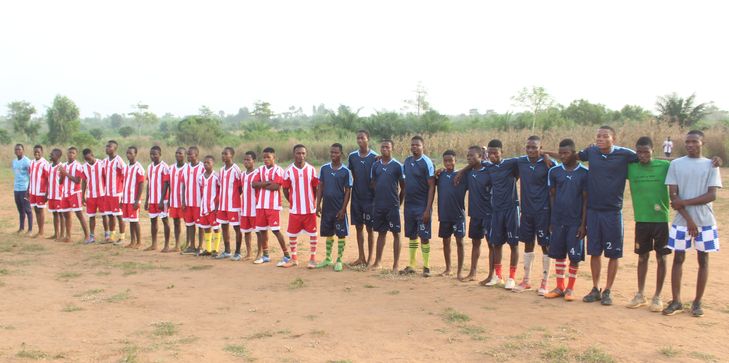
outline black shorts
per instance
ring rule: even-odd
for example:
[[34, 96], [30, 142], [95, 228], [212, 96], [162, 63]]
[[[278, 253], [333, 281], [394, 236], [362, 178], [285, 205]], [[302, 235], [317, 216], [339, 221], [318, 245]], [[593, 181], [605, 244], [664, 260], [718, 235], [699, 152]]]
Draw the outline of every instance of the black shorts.
[[368, 227], [372, 226], [373, 200], [359, 200], [352, 195], [350, 208], [351, 222], [352, 225], [364, 225]]
[[518, 234], [521, 241], [527, 243], [534, 243], [535, 238], [540, 246], [549, 246], [550, 238], [549, 228], [550, 222], [550, 215], [549, 211], [544, 211], [531, 215], [522, 213], [521, 216]]
[[666, 255], [671, 253], [671, 249], [667, 248], [669, 233], [669, 227], [667, 222], [636, 222], [635, 227], [635, 253], [640, 255], [655, 250], [658, 255]]
[[468, 237], [472, 239], [483, 239], [484, 237], [488, 238], [490, 232], [491, 224], [491, 215], [489, 214], [482, 218], [474, 217], [472, 216], [469, 221], [468, 233]]
[[491, 226], [488, 240], [491, 245], [496, 246], [500, 246], [506, 243], [512, 246], [518, 245], [519, 239], [518, 230], [519, 232], [519, 210], [517, 206], [501, 211], [495, 211], [492, 213]]
[[457, 238], [463, 238], [465, 235], [465, 219], [461, 219], [457, 221], [439, 221], [439, 227], [438, 236], [441, 238], [448, 238], [454, 236]]
[[346, 213], [342, 220], [337, 220], [337, 213], [333, 212], [323, 212], [320, 219], [320, 235], [323, 237], [330, 237], [335, 235], [340, 238], [348, 237], [348, 223]]
[[372, 226], [374, 231], [379, 232], [387, 232], [400, 233], [401, 229], [400, 218], [400, 213], [399, 208], [395, 207], [387, 209], [375, 209], [372, 215]]

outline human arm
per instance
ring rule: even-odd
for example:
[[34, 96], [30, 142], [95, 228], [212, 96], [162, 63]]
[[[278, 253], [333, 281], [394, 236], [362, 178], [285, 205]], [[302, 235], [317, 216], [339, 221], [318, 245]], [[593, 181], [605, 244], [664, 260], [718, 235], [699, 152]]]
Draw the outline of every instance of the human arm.
[[[668, 187], [671, 194], [671, 205], [674, 210], [678, 210], [683, 209], [687, 206], [707, 204], [712, 202], [716, 200], [716, 196], [717, 188], [713, 186], [708, 188], [707, 192], [697, 197], [689, 199], [680, 199], [678, 196], [678, 187], [673, 185]], [[670, 187], [675, 187], [675, 195], [673, 190]]]
[[[686, 220], [688, 232], [691, 237], [695, 237], [698, 236], [698, 230], [697, 226], [685, 208], [677, 209], [674, 207], [681, 216]], [[674, 205], [674, 199], [681, 200], [678, 197], [678, 185], [669, 185], [669, 192], [671, 200], [672, 206]]]
[[434, 200], [435, 190], [435, 179], [436, 178], [432, 177], [427, 179], [428, 185], [428, 194], [426, 208], [424, 212], [422, 217], [423, 223], [428, 223], [430, 220], [432, 212], [432, 205]]
[[342, 207], [338, 213], [337, 214], [337, 220], [343, 220], [346, 215], [346, 210], [351, 198], [351, 188], [347, 187], [345, 187], [345, 192]]
[[405, 184], [404, 179], [400, 179], [399, 182], [399, 205], [402, 206], [405, 196]]
[[576, 237], [580, 240], [586, 237], [586, 220], [588, 211], [587, 210], [588, 192], [583, 190], [582, 197], [582, 213], [580, 227], [579, 225]]

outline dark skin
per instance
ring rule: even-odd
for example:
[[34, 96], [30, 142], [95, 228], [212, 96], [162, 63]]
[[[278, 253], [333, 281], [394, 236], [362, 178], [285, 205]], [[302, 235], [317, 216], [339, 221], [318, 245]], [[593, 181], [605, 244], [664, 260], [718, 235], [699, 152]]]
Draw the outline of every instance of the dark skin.
[[[709, 187], [707, 192], [695, 198], [687, 199], [680, 199], [679, 194], [679, 189], [677, 185], [669, 185], [669, 191], [672, 208], [682, 215], [687, 222], [688, 232], [692, 238], [696, 238], [699, 233], [698, 228], [695, 222], [688, 213], [685, 208], [687, 206], [707, 204], [716, 200], [717, 187]], [[685, 260], [685, 251], [675, 251], [671, 277], [672, 297], [674, 302], [681, 302], [681, 285], [683, 269], [683, 264]], [[700, 303], [704, 293], [708, 281], [709, 269], [709, 253], [700, 251], [697, 251], [697, 256], [699, 267], [697, 278], [696, 295], [695, 293], [694, 303]], [[684, 142], [688, 158], [698, 158], [702, 156], [703, 139], [698, 135], [687, 135]]]
[[[254, 181], [251, 186], [255, 189], [262, 189], [275, 191], [281, 189], [281, 185], [273, 181]], [[288, 250], [282, 234], [279, 230], [271, 231], [277, 239], [282, 251], [286, 257], [288, 254]], [[263, 152], [263, 161], [266, 168], [272, 168], [275, 164], [275, 153], [269, 153]], [[257, 232], [257, 236], [260, 241], [264, 251], [268, 251], [268, 234], [266, 230]]]
[[[330, 154], [331, 166], [333, 170], [339, 170], [342, 166], [341, 158], [342, 154], [342, 150], [337, 147], [330, 147]], [[345, 218], [346, 214], [347, 204], [348, 206], [351, 196], [351, 188], [345, 188], [345, 191], [342, 208], [337, 212], [336, 219], [341, 221]], [[322, 194], [324, 189], [324, 182], [320, 180], [320, 184], [317, 190], [316, 199], [317, 197], [317, 216], [321, 217], [322, 204], [323, 198]]]
[[[480, 256], [482, 238], [471, 238], [472, 246], [471, 261], [469, 273], [468, 275], [459, 279], [460, 281], [465, 282], [474, 281], [477, 273], [478, 263]], [[482, 154], [477, 150], [473, 149], [469, 149], [467, 154], [468, 170], [479, 170], [482, 166]], [[492, 261], [492, 252], [489, 247], [489, 260]], [[456, 177], [466, 174], [461, 171]], [[458, 276], [461, 272], [462, 266], [459, 266]], [[458, 184], [461, 180], [454, 180], [454, 183]], [[490, 274], [487, 280], [491, 278]]]
[[[211, 158], [205, 158], [203, 162], [204, 170], [205, 170], [203, 175], [205, 178], [209, 178], [213, 172], [214, 162], [215, 161]], [[213, 232], [211, 227], [207, 228], [202, 228], [200, 229], [204, 231], [204, 233], [209, 233]], [[202, 244], [201, 246], [202, 249]], [[201, 242], [202, 243], [202, 239]]]
[[[34, 207], [35, 214], [38, 228], [38, 232], [31, 238], [38, 238], [38, 237], [42, 238], [44, 234], [44, 229], [45, 219], [44, 208]], [[33, 153], [35, 160], [40, 160], [43, 156], [43, 152], [41, 148], [34, 148]], [[29, 201], [29, 196], [30, 184], [27, 192], [25, 197]]]
[[[527, 156], [531, 164], [535, 165], [542, 156], [541, 142], [537, 140], [528, 140], [525, 148]], [[525, 253], [529, 253], [534, 252], [535, 246], [535, 242], [533, 239], [530, 241], [523, 241], [525, 244]], [[548, 169], [553, 166], [550, 157], [544, 157], [543, 160]], [[547, 256], [547, 246], [540, 246], [543, 254]], [[528, 197], [522, 194], [522, 199], [526, 198]]]
[[[63, 237], [63, 242], [71, 242], [71, 236], [72, 212], [68, 212], [64, 212], [64, 219], [66, 231], [65, 239]], [[82, 227], [84, 235], [84, 239], [89, 239], [89, 234], [88, 227], [82, 211], [79, 210], [74, 212]], [[82, 178], [78, 176], [72, 176], [68, 174], [66, 168], [64, 167], [59, 169], [60, 181], [61, 183], [66, 178], [77, 184], [81, 182]], [[74, 148], [67, 151], [67, 163], [70, 164], [76, 160], [77, 152]]]
[[[380, 267], [382, 256], [384, 249], [387, 232], [378, 232], [376, 256], [374, 263], [371, 267], [376, 269]], [[397, 273], [398, 272], [400, 249], [400, 232], [392, 232], [394, 241], [393, 246], [394, 259], [392, 272]], [[388, 142], [383, 142], [380, 147], [381, 155], [380, 161], [384, 164], [389, 163], [392, 159], [391, 153], [392, 151], [392, 144]], [[399, 204], [402, 206], [404, 199], [404, 180], [399, 180]], [[372, 181], [372, 187], [374, 187], [374, 181]]]
[[[203, 233], [204, 233], [202, 229], [198, 229], [198, 236], [199, 244], [196, 246], [195, 236], [196, 227], [194, 224], [191, 226], [186, 226], [186, 238], [188, 245], [201, 250], [203, 247]], [[191, 167], [196, 167], [199, 162], [199, 158], [198, 151], [192, 148], [187, 151], [187, 160]], [[183, 188], [181, 200], [183, 210], [186, 209], [185, 191], [188, 186], [184, 184]]]
[[[115, 223], [118, 222], [119, 228], [119, 233], [125, 233], [125, 225], [121, 215], [115, 217], [113, 216], [108, 216], [108, 223], [109, 231], [112, 232], [115, 230]], [[108, 161], [113, 160], [117, 155], [117, 145], [112, 143], [107, 143], [105, 147], [105, 152], [108, 157]]]
[[[82, 183], [82, 205], [86, 206], [87, 203], [86, 198], [87, 180], [83, 178]], [[96, 215], [89, 216], [89, 229], [91, 234], [95, 234], [96, 217]], [[84, 159], [88, 164], [93, 165], [97, 162], [97, 160], [92, 153], [90, 153], [86, 155], [85, 154]], [[108, 230], [108, 224], [106, 216], [102, 216], [102, 222], [104, 230]]]
[[[358, 250], [358, 259], [351, 263], [350, 266], [371, 265], [374, 247], [374, 234], [371, 226], [366, 226], [364, 223], [355, 225]], [[363, 157], [369, 154], [369, 139], [367, 134], [361, 132], [356, 134], [356, 141], [359, 148], [358, 152], [361, 157]], [[365, 259], [364, 238], [364, 234], [365, 228], [367, 233], [367, 244], [368, 248], [367, 252], [367, 256]]]
[[[230, 224], [226, 223], [221, 224], [222, 234], [223, 239], [226, 253], [230, 253], [230, 240], [229, 225]], [[224, 150], [221, 154], [221, 158], [224, 164], [225, 169], [228, 170], [233, 166], [233, 153], [229, 150]], [[240, 249], [242, 242], [242, 237], [239, 226], [235, 225], [233, 228], [235, 233], [236, 243], [236, 251], [240, 253]]]
[[[435, 177], [431, 177], [427, 179], [428, 187], [428, 195], [427, 199], [426, 208], [422, 216], [423, 223], [428, 223], [430, 220], [432, 212], [432, 206], [434, 198], [435, 192]], [[424, 152], [424, 146], [421, 140], [416, 139], [411, 141], [411, 152], [414, 158], [418, 159], [422, 157]], [[422, 244], [429, 244], [429, 239], [421, 237], [420, 240]]]
[[[247, 174], [252, 173], [255, 169], [255, 159], [250, 155], [245, 155], [243, 161], [243, 165]], [[252, 232], [245, 232], [244, 237], [246, 248], [246, 254], [243, 260], [251, 260], [251, 253], [252, 249], [251, 246]], [[262, 253], [263, 251], [260, 239], [257, 238], [258, 249], [255, 259], [258, 259], [262, 257]]]
[[[130, 228], [130, 243], [124, 247], [129, 248], [141, 248], [141, 231], [139, 222], [129, 222]], [[139, 181], [137, 184], [134, 199], [132, 203], [132, 208], [137, 211], [140, 207], [140, 203], [141, 195], [143, 188], [144, 181]], [[126, 154], [130, 165], [136, 163], [136, 158], [137, 154], [135, 150], [131, 148], [128, 148]]]
[[[52, 212], [53, 216], [54, 234], [47, 239], [51, 240], [60, 241], [65, 233], [65, 223], [63, 217], [64, 214], [61, 212]], [[56, 151], [51, 153], [51, 168], [56, 168], [62, 155], [60, 151]], [[60, 183], [60, 180], [49, 180], [49, 188], [51, 183]]]
[[[170, 231], [169, 223], [167, 217], [162, 218], [156, 217], [150, 219], [152, 245], [144, 251], [155, 251], [157, 248], [158, 220], [161, 219], [162, 221], [164, 233], [164, 246], [162, 252], [173, 252], [169, 249]], [[150, 201], [150, 185], [148, 182], [147, 189], [144, 210], [148, 212], [150, 203], [157, 203], [160, 211], [164, 211], [166, 207], [162, 196], [159, 201]], [[160, 164], [161, 153], [157, 149], [152, 149], [150, 152], [150, 159], [155, 167]], [[160, 195], [164, 196], [165, 192]]]
[[[298, 168], [303, 168], [306, 164], [306, 158], [307, 150], [303, 147], [299, 147], [294, 150], [294, 166]], [[283, 194], [286, 199], [290, 205], [290, 188], [283, 188]], [[296, 265], [296, 260], [292, 259], [288, 264], [284, 265], [284, 267], [291, 267]], [[313, 187], [313, 191], [315, 195], [318, 193], [318, 187]], [[315, 256], [311, 256], [311, 261], [314, 261]]]
[[[463, 237], [455, 237], [457, 252], [457, 277], [460, 281], [462, 278], [462, 273], [464, 258], [464, 254]], [[439, 276], [451, 276], [451, 237], [444, 237], [443, 239], [444, 257], [446, 265], [446, 270]], [[443, 157], [443, 163], [445, 171], [450, 172], [454, 171], [456, 162], [456, 158], [452, 155], [447, 155]]]
[[[179, 252], [180, 250], [181, 218], [172, 218], [174, 227], [174, 234], [175, 244], [174, 248], [169, 249], [167, 243], [163, 249], [162, 252]], [[182, 148], [178, 148], [175, 154], [176, 164], [178, 168], [184, 167], [184, 161], [186, 149]], [[168, 180], [163, 183], [161, 196], [162, 200], [160, 200], [159, 205], [160, 210], [164, 210], [164, 196], [168, 193], [170, 189], [170, 184]], [[180, 184], [180, 193], [184, 196], [184, 184]]]

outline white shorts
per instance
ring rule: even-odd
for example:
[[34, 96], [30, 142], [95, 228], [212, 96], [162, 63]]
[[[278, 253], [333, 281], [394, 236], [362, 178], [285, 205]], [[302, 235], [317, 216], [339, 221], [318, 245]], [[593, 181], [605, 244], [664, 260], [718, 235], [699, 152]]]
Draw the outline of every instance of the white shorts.
[[719, 252], [719, 245], [718, 228], [716, 225], [712, 226], [706, 226], [698, 227], [698, 236], [694, 238], [689, 235], [687, 226], [672, 225], [669, 231], [668, 248], [677, 251], [686, 251], [692, 248], [692, 240], [695, 244], [696, 251], [707, 252]]

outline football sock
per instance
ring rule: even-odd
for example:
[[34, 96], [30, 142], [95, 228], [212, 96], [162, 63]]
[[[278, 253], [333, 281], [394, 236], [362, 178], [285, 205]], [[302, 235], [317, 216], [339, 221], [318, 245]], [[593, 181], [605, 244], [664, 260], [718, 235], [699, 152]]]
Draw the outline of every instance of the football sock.
[[428, 243], [423, 243], [425, 244], [421, 244], [421, 250], [423, 257], [423, 266], [426, 268], [430, 268], [429, 264], [430, 250], [430, 244]]
[[416, 240], [410, 240], [409, 243], [409, 267], [414, 268], [415, 268], [416, 260], [416, 255], [418, 247], [418, 241]]
[[328, 261], [331, 261], [333, 244], [334, 242], [333, 238], [326, 238], [326, 255], [325, 259]]
[[290, 237], [289, 240], [289, 242], [291, 257], [293, 260], [297, 260], [297, 238], [295, 237]]
[[534, 258], [534, 252], [525, 252], [524, 255], [524, 276], [523, 281], [528, 283], [530, 281], [530, 277], [532, 265]]
[[542, 258], [543, 266], [543, 275], [542, 279], [546, 281], [548, 278], [550, 269], [551, 259], [547, 254], [544, 254]]
[[564, 280], [565, 276], [566, 260], [564, 259], [557, 259], [555, 262], [555, 268], [557, 284], [557, 288], [561, 290], [565, 290]]
[[574, 285], [576, 280], [578, 268], [578, 266], [574, 266], [570, 265], [569, 268], [569, 273], [568, 284], [567, 288], [573, 290], [574, 290]]
[[341, 262], [343, 253], [345, 248], [346, 240], [342, 238], [343, 239], [339, 239], [338, 244], [338, 251], [337, 262]]

